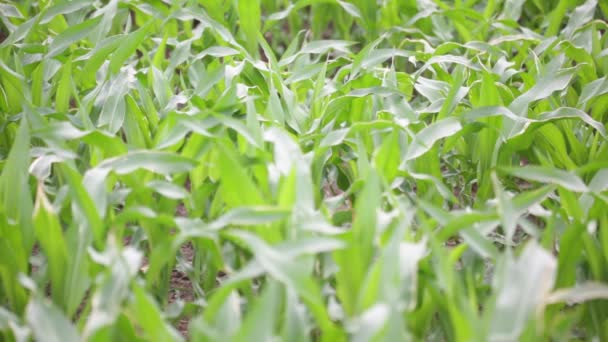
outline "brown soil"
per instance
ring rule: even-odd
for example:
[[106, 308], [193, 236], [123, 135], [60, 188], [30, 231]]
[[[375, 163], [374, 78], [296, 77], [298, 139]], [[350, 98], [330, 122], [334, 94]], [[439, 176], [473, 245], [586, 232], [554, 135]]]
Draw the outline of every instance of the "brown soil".
[[[191, 302], [195, 299], [192, 284], [188, 276], [184, 273], [175, 269], [172, 272], [172, 276], [170, 282], [169, 303], [173, 303], [179, 300], [186, 302]], [[194, 249], [191, 243], [189, 242], [180, 247], [180, 251], [182, 255], [190, 265], [192, 265], [194, 254]], [[182, 335], [187, 338], [188, 336], [188, 327], [191, 317], [181, 317], [175, 324], [175, 326]]]
[[[194, 293], [191, 281], [188, 276], [188, 275], [174, 268], [170, 281], [170, 288], [168, 301], [171, 303], [181, 300], [185, 302], [190, 302], [194, 301]], [[189, 265], [193, 265], [194, 253], [194, 248], [192, 243], [188, 242], [180, 247], [180, 253]], [[188, 338], [188, 330], [191, 317], [186, 316], [182, 316], [174, 325], [185, 338]], [[179, 203], [176, 209], [175, 216], [187, 217], [188, 213], [184, 203]], [[191, 185], [189, 179], [186, 178], [185, 187], [189, 192]]]

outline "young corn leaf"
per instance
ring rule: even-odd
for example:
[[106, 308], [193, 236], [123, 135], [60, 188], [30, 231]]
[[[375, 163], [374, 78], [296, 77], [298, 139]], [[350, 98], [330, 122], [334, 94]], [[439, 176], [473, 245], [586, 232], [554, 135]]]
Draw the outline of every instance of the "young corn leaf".
[[46, 254], [52, 289], [52, 297], [55, 305], [60, 307], [62, 304], [67, 302], [67, 293], [65, 292], [68, 288], [64, 282], [65, 274], [68, 264], [68, 254], [67, 247], [59, 220], [44, 193], [41, 185], [39, 185], [36, 198], [36, 202], [33, 215], [36, 232], [36, 238], [40, 243], [42, 251]]
[[75, 342], [80, 340], [79, 334], [68, 318], [64, 316], [62, 312], [43, 298], [33, 298], [27, 305], [25, 316], [34, 337], [38, 340], [42, 340], [56, 342], [62, 341]]

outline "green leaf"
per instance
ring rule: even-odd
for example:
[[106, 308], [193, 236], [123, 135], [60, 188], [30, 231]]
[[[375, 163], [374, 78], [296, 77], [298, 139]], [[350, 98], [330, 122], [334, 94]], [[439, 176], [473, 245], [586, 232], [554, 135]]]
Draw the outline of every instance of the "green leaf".
[[258, 35], [261, 30], [261, 5], [260, 0], [238, 0], [238, 12], [239, 16], [240, 30], [244, 36], [247, 48], [250, 54], [254, 56], [258, 56], [257, 41]]
[[547, 303], [555, 303], [564, 302], [570, 305], [598, 299], [608, 299], [608, 286], [602, 283], [587, 282], [572, 288], [564, 289], [560, 289], [550, 294], [546, 300]]
[[188, 197], [188, 192], [184, 188], [172, 183], [166, 181], [158, 180], [154, 180], [147, 183], [146, 186], [154, 190], [164, 196], [168, 198], [175, 199], [182, 199]]
[[25, 315], [27, 322], [36, 340], [54, 342], [75, 342], [80, 341], [79, 334], [68, 318], [63, 315], [60, 310], [50, 304], [43, 299], [35, 297], [28, 304]]
[[527, 180], [559, 185], [569, 190], [577, 192], [586, 192], [589, 190], [583, 181], [574, 173], [548, 167], [536, 166], [524, 166], [526, 167], [512, 168], [508, 168], [504, 167], [500, 169], [513, 176], [525, 179]]
[[75, 211], [76, 215], [80, 215], [83, 219], [82, 223], [86, 228], [88, 233], [95, 237], [96, 243], [99, 244], [103, 241], [105, 232], [104, 223], [96, 209], [95, 203], [83, 185], [83, 180], [79, 173], [69, 166], [65, 164], [59, 165], [59, 169], [69, 186], [69, 190], [74, 206], [73, 211]]
[[380, 199], [380, 189], [379, 182], [376, 175], [371, 174], [368, 179], [362, 192], [359, 196], [355, 208], [356, 220], [351, 231], [345, 237], [347, 248], [334, 253], [334, 258], [340, 270], [336, 273], [337, 285], [337, 293], [343, 305], [346, 314], [350, 316], [358, 314], [360, 309], [357, 302], [360, 295], [359, 291], [362, 285], [365, 275], [371, 264], [374, 253], [375, 238], [377, 226], [376, 212]]
[[50, 45], [45, 58], [52, 58], [60, 54], [72, 44], [81, 41], [85, 38], [92, 32], [95, 30], [101, 19], [99, 16], [70, 27], [55, 37]]
[[214, 229], [216, 230], [221, 229], [230, 225], [241, 226], [252, 226], [274, 222], [286, 218], [290, 211], [279, 207], [263, 206], [254, 206], [252, 207], [239, 207], [232, 209], [214, 221], [209, 225], [209, 229]]
[[8, 17], [23, 19], [24, 19], [24, 17], [17, 7], [11, 4], [6, 4], [2, 3], [4, 4], [0, 4], [0, 12], [3, 16]]
[[[505, 262], [503, 273], [498, 275], [498, 283], [496, 303], [492, 316], [491, 330], [489, 332], [489, 339], [518, 339], [524, 328], [526, 321], [544, 305], [544, 300], [552, 288], [555, 280], [557, 263], [554, 257], [535, 243], [530, 241], [526, 246], [521, 255], [516, 259], [508, 258]], [[506, 321], [504, 317], [512, 317]]]
[[52, 289], [52, 295], [55, 305], [61, 306], [67, 299], [65, 279], [65, 274], [68, 263], [68, 255], [67, 248], [60, 223], [49, 202], [45, 195], [41, 183], [38, 187], [36, 199], [36, 204], [34, 210], [34, 223], [36, 230], [36, 236], [42, 249], [46, 255], [49, 269]]
[[149, 339], [160, 341], [182, 341], [183, 339], [174, 328], [165, 322], [158, 307], [150, 296], [144, 292], [144, 289], [139, 286], [133, 286], [134, 300], [132, 307], [136, 318], [144, 333]]
[[454, 118], [447, 118], [426, 127], [417, 134], [406, 152], [405, 161], [408, 161], [416, 158], [422, 155], [432, 148], [435, 143], [436, 142], [441, 139], [453, 135], [462, 129], [460, 122]]
[[109, 68], [111, 73], [116, 74], [127, 60], [127, 59], [133, 55], [139, 46], [144, 40], [149, 31], [153, 21], [149, 21], [139, 29], [129, 34], [125, 40], [116, 50], [113, 54], [110, 60]]
[[281, 297], [279, 285], [275, 282], [270, 282], [266, 287], [257, 301], [253, 303], [252, 307], [235, 337], [233, 341], [253, 341], [251, 340], [263, 341], [271, 339], [274, 335], [274, 328], [280, 302], [279, 299]]
[[55, 104], [56, 110], [64, 113], [68, 112], [70, 105], [70, 100], [72, 89], [72, 64], [70, 59], [68, 62], [64, 64], [61, 70], [60, 78], [57, 85]]
[[[0, 213], [4, 213], [10, 224], [21, 228], [13, 234], [20, 234], [20, 239], [22, 244], [23, 252], [30, 250], [34, 242], [34, 233], [32, 221], [33, 202], [30, 196], [29, 179], [27, 171], [29, 167], [30, 151], [30, 129], [27, 121], [24, 118], [21, 122], [7, 159], [4, 164], [0, 178]], [[20, 256], [16, 256], [19, 261]]]
[[140, 151], [133, 151], [121, 156], [105, 160], [97, 166], [97, 169], [110, 169], [118, 174], [127, 174], [135, 171], [139, 169], [144, 169], [153, 172], [165, 175], [169, 175], [173, 173], [187, 172], [193, 168], [198, 164], [194, 160], [173, 153], [154, 151], [142, 150]]
[[556, 72], [545, 75], [535, 82], [534, 86], [518, 97], [509, 105], [509, 109], [518, 116], [528, 117], [527, 109], [531, 102], [545, 98], [549, 96], [555, 91], [562, 90], [567, 87], [571, 80], [578, 70], [578, 66], [572, 68], [562, 69]]
[[129, 76], [125, 73], [121, 73], [113, 78], [108, 85], [109, 89], [105, 98], [98, 97], [97, 101], [105, 100], [97, 122], [97, 127], [107, 127], [110, 133], [115, 134], [122, 128], [126, 112], [125, 96], [129, 89]]
[[219, 158], [219, 166], [221, 174], [221, 183], [223, 196], [226, 202], [230, 207], [234, 207], [252, 205], [260, 205], [265, 203], [262, 195], [257, 186], [239, 162], [233, 151], [227, 146], [220, 144], [218, 148], [221, 154]]

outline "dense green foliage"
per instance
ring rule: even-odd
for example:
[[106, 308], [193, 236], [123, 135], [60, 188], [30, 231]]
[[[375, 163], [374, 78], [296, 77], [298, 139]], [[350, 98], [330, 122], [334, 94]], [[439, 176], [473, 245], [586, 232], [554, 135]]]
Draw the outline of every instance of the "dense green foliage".
[[174, 1], [28, 0], [0, 4], [0, 341], [165, 341], [186, 339], [216, 341], [386, 341], [419, 340], [467, 341], [608, 340], [608, 164], [607, 120], [608, 106], [608, 2], [571, 0], [178, 0]]

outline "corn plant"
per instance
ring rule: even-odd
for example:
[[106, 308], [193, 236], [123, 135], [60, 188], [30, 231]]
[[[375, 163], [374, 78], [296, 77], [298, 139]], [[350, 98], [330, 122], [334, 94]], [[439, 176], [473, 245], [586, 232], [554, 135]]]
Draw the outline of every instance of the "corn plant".
[[523, 341], [608, 340], [608, 34], [608, 3], [601, 0], [131, 0], [0, 0], [0, 341]]

